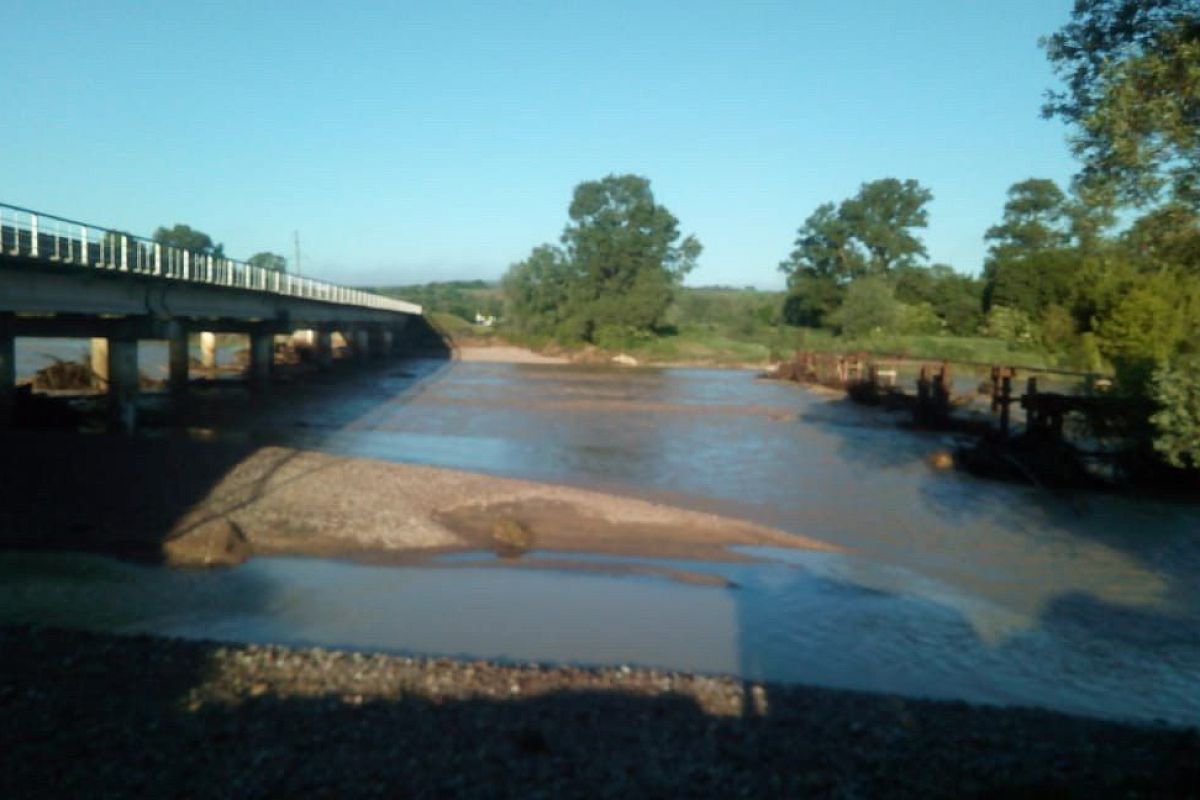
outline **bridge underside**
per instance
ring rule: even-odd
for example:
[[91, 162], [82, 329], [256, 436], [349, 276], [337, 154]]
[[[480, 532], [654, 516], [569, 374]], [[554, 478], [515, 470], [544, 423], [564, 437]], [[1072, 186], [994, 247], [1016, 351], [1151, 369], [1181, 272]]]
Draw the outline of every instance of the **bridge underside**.
[[339, 331], [361, 356], [401, 353], [407, 349], [406, 327], [415, 314], [342, 304], [252, 290], [179, 281], [126, 272], [74, 268], [11, 255], [0, 255], [0, 426], [11, 423], [15, 401], [15, 340], [19, 337], [59, 337], [92, 339], [92, 370], [107, 387], [114, 427], [131, 427], [138, 385], [137, 342], [146, 338], [169, 341], [170, 388], [177, 392], [187, 388], [189, 365], [188, 334], [200, 332], [204, 365], [215, 366], [215, 333], [243, 333], [250, 338], [249, 376], [253, 385], [264, 386], [269, 381], [276, 335], [301, 333], [299, 338], [311, 347], [318, 363], [327, 363], [331, 356], [332, 333]]

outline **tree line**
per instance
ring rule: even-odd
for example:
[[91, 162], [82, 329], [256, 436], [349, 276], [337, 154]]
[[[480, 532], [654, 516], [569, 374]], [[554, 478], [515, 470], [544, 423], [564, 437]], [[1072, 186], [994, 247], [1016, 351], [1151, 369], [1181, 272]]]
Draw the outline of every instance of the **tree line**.
[[[1047, 94], [1043, 114], [1066, 121], [1081, 168], [1069, 188], [1034, 176], [1011, 185], [1000, 220], [983, 234], [989, 247], [980, 277], [961, 274], [944, 264], [930, 264], [920, 231], [928, 226], [931, 191], [915, 180], [888, 177], [864, 183], [853, 197], [820, 205], [799, 227], [792, 252], [780, 265], [789, 286], [778, 316], [784, 325], [826, 329], [857, 339], [883, 333], [979, 334], [1042, 347], [1081, 369], [1114, 369], [1119, 391], [1153, 399], [1160, 456], [1176, 466], [1200, 467], [1200, 9], [1195, 0], [1076, 0], [1069, 23], [1041, 43], [1064, 88]], [[678, 220], [655, 199], [646, 177], [612, 175], [576, 186], [559, 245], [543, 244], [509, 269], [502, 281], [508, 325], [520, 335], [605, 345], [658, 334], [679, 287], [702, 250], [697, 238], [680, 234]]]
[[[216, 257], [225, 257], [223, 244], [215, 243], [211, 236], [188, 225], [177, 223], [169, 227], [161, 226], [156, 229], [152, 238], [156, 243]], [[283, 256], [272, 252], [264, 251], [253, 255], [245, 262], [253, 266], [285, 273], [288, 269], [287, 259]]]

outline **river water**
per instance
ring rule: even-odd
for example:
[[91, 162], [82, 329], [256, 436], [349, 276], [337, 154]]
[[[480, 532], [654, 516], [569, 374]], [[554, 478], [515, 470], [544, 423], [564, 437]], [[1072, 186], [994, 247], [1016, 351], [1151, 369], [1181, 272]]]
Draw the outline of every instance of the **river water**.
[[901, 430], [885, 415], [742, 372], [680, 369], [643, 370], [421, 362], [333, 387], [297, 391], [292, 402], [246, 427], [262, 438], [333, 452], [452, 467], [606, 490], [749, 519], [840, 545], [845, 553], [754, 550], [760, 561], [735, 563], [667, 562], [672, 566], [726, 577], [734, 587], [687, 585], [656, 577], [603, 572], [616, 559], [595, 557], [600, 572], [529, 570], [463, 561], [430, 567], [384, 567], [308, 558], [262, 558], [223, 572], [175, 572], [86, 556], [0, 554], [0, 619], [224, 639], [329, 645], [508, 659], [606, 664], [631, 663], [971, 701], [1044, 706], [1087, 715], [1200, 724], [1200, 508], [1094, 494], [1056, 494], [931, 470], [924, 457], [954, 442], [945, 436]]

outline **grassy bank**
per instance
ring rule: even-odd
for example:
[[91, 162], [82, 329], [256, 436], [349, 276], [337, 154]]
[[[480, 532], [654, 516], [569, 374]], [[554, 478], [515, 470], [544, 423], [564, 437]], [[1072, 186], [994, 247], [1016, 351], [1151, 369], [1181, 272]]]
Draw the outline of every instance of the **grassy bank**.
[[916, 360], [966, 362], [1013, 365], [1040, 369], [1070, 367], [1069, 362], [1037, 348], [1016, 346], [994, 338], [941, 335], [885, 335], [861, 338], [842, 337], [823, 330], [764, 325], [741, 329], [710, 323], [687, 323], [671, 327], [652, 336], [602, 341], [595, 345], [576, 344], [566, 345], [545, 337], [526, 336], [505, 327], [490, 328], [474, 325], [451, 314], [434, 312], [430, 317], [445, 335], [458, 344], [508, 343], [547, 353], [563, 354], [584, 360], [605, 360], [623, 352], [646, 364], [761, 365], [788, 358], [797, 350], [838, 353], [862, 353], [882, 357], [904, 357]]
[[1049, 368], [1063, 365], [1054, 356], [1033, 348], [1015, 347], [1004, 341], [990, 338], [941, 335], [884, 335], [860, 338], [836, 336], [827, 331], [783, 326], [758, 328], [748, 332], [740, 332], [716, 325], [693, 324], [682, 326], [646, 340], [629, 342], [628, 346], [620, 349], [646, 361], [690, 361], [724, 363], [760, 363], [787, 358], [797, 350], [844, 353], [861, 352], [877, 356], [897, 356], [920, 360], [941, 360], [1023, 365], [1038, 368]]
[[1069, 354], [1050, 352], [1031, 343], [1013, 342], [991, 337], [938, 334], [879, 334], [858, 338], [837, 335], [827, 330], [780, 325], [779, 315], [784, 293], [732, 287], [683, 287], [668, 312], [663, 329], [652, 335], [623, 337], [601, 335], [593, 345], [561, 343], [549, 337], [530, 337], [510, 327], [502, 317], [495, 328], [470, 323], [476, 312], [501, 314], [503, 296], [495, 283], [462, 281], [380, 289], [387, 294], [423, 303], [428, 318], [447, 338], [460, 345], [514, 344], [540, 352], [569, 355], [584, 360], [605, 360], [623, 352], [643, 363], [675, 363], [709, 365], [759, 365], [789, 357], [797, 350], [894, 356], [933, 361], [946, 360], [1023, 366], [1040, 369], [1072, 366]]

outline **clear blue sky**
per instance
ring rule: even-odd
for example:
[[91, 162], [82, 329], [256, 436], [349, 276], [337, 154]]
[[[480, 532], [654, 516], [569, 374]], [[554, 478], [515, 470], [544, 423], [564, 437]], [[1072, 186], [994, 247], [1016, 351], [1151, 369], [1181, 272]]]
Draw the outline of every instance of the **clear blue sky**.
[[471, 2], [60, 2], [9, 0], [2, 15], [0, 61], [0, 200], [145, 235], [161, 224], [184, 222], [212, 234], [235, 257], [270, 249], [291, 257], [291, 232], [300, 230], [305, 272], [338, 281], [394, 283], [496, 277], [538, 243], [558, 240], [575, 183], [630, 171], [650, 177], [656, 195], [706, 247], [691, 284], [783, 285], [775, 265], [790, 252], [796, 229], [820, 202], [851, 196], [863, 181], [889, 176], [918, 179], [935, 193], [926, 240], [931, 258], [975, 273], [984, 255], [983, 233], [1000, 215], [1007, 186], [1032, 175], [1067, 181], [1074, 170], [1062, 125], [1039, 118], [1042, 94], [1054, 81], [1037, 39], [1067, 21], [1071, 0], [844, 0], [840, 2]]

